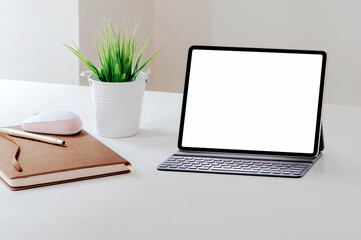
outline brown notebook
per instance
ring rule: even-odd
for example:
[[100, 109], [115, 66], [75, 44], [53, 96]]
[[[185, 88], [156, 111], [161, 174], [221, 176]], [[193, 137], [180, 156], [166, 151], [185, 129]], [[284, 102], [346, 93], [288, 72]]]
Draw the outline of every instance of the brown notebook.
[[[0, 176], [5, 183], [13, 190], [18, 190], [55, 184], [74, 181], [113, 175], [131, 172], [132, 167], [129, 162], [96, 139], [84, 130], [77, 134], [69, 136], [53, 135], [45, 135], [55, 137], [66, 141], [66, 146], [60, 146], [23, 138], [14, 137], [19, 144], [20, 148], [20, 153], [18, 157], [18, 161], [22, 168], [23, 172], [18, 172], [12, 164], [12, 159], [16, 150], [16, 145], [7, 139], [0, 137]], [[22, 130], [20, 126], [10, 127], [10, 128]]]

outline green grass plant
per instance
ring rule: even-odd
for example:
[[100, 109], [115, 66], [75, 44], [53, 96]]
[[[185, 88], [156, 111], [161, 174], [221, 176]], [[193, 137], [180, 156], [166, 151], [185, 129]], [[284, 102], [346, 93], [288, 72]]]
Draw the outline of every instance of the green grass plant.
[[134, 81], [141, 70], [147, 65], [150, 60], [162, 50], [164, 46], [156, 52], [144, 62], [140, 64], [141, 59], [153, 33], [149, 35], [138, 54], [136, 55], [137, 48], [139, 39], [136, 36], [136, 34], [140, 20], [135, 25], [134, 29], [128, 29], [125, 19], [119, 29], [104, 18], [102, 23], [102, 27], [94, 33], [97, 52], [101, 65], [100, 69], [99, 69], [83, 55], [76, 44], [72, 47], [66, 44], [64, 45], [79, 58], [79, 60], [83, 63], [95, 74], [96, 74], [100, 81], [107, 82], [129, 82]]

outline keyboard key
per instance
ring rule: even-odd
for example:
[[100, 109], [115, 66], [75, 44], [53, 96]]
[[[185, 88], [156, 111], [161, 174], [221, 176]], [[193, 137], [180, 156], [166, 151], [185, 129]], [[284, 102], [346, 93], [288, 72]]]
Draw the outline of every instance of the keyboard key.
[[216, 171], [227, 172], [243, 173], [258, 173], [258, 171], [250, 170], [246, 170], [230, 169], [215, 169]]
[[306, 168], [304, 167], [292, 167], [288, 169], [298, 171], [296, 170], [301, 171], [302, 171]]
[[168, 159], [167, 162], [182, 162], [178, 159]]
[[210, 169], [210, 165], [209, 167], [204, 167], [204, 166], [197, 169], [202, 170], [209, 170]]
[[180, 165], [182, 163], [172, 162], [168, 162], [165, 164], [170, 165]]

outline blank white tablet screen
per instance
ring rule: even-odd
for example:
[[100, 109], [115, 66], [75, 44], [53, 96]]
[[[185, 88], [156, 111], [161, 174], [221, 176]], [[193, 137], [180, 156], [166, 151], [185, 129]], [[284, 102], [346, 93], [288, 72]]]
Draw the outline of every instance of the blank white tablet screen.
[[188, 93], [183, 128], [182, 147], [258, 151], [282, 152], [289, 153], [313, 153], [314, 149], [322, 64], [322, 54], [281, 53], [241, 51], [213, 50], [193, 49], [189, 78]]

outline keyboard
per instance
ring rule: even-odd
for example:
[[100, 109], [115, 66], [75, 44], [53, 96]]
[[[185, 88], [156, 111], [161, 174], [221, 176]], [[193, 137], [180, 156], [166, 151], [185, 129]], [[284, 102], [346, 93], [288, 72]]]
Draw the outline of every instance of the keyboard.
[[281, 161], [249, 159], [219, 158], [202, 157], [178, 156], [173, 155], [157, 167], [158, 170], [181, 171], [211, 173], [220, 173], [231, 174], [250, 175], [271, 176], [284, 177], [302, 177], [314, 163], [310, 162], [291, 162]]

